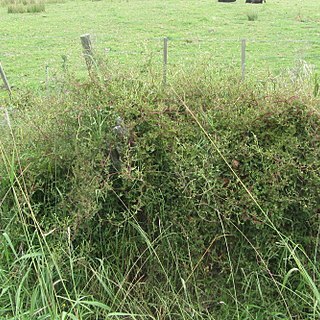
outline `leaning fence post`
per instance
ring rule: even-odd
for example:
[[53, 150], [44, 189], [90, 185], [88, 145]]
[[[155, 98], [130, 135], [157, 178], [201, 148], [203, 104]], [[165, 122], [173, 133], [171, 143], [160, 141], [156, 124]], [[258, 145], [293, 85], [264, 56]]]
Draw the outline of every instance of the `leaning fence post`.
[[168, 54], [168, 39], [166, 36], [163, 40], [163, 85], [166, 85], [167, 81], [167, 72]]
[[83, 49], [83, 53], [86, 63], [89, 74], [91, 74], [92, 67], [94, 62], [93, 57], [93, 51], [90, 34], [85, 34], [80, 36], [81, 42]]
[[242, 39], [241, 42], [241, 78], [243, 82], [245, 79], [245, 75], [246, 59], [246, 39]]
[[1, 61], [0, 63], [0, 74], [2, 79], [4, 83], [5, 88], [7, 89], [11, 97], [12, 93], [11, 88], [8, 81], [3, 68], [1, 64]]

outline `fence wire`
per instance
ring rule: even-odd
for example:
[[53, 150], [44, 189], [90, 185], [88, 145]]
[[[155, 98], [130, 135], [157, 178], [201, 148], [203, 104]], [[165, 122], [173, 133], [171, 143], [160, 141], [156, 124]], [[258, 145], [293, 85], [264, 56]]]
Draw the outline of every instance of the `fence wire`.
[[[299, 60], [303, 60], [312, 66], [311, 70], [318, 70], [320, 66], [320, 41], [305, 39], [280, 39], [276, 42], [258, 38], [246, 39], [245, 56], [245, 61], [241, 60], [241, 38], [225, 39], [202, 38], [192, 37], [168, 37], [168, 54], [166, 64], [166, 72], [170, 72], [170, 66], [178, 67], [186, 64], [203, 62], [204, 58], [213, 60], [217, 67], [229, 63], [241, 65], [247, 69], [258, 68], [274, 69], [277, 73], [283, 67], [293, 67]], [[31, 40], [25, 40], [24, 35], [18, 36], [1, 35], [0, 40], [7, 45], [0, 48], [0, 61], [5, 69], [9, 80], [12, 84], [26, 85], [30, 83], [38, 85], [48, 83], [48, 78], [53, 79], [59, 74], [68, 70], [80, 75], [86, 74], [86, 68], [82, 54], [82, 50], [79, 37], [67, 33], [62, 36], [34, 35]], [[100, 59], [115, 64], [131, 67], [146, 68], [146, 65], [153, 65], [161, 71], [164, 59], [163, 54], [163, 37], [154, 37], [143, 39], [121, 40], [104, 33], [93, 33], [91, 37], [95, 55]], [[19, 40], [19, 50], [15, 47], [13, 40]], [[273, 53], [269, 55], [264, 54], [271, 51]]]

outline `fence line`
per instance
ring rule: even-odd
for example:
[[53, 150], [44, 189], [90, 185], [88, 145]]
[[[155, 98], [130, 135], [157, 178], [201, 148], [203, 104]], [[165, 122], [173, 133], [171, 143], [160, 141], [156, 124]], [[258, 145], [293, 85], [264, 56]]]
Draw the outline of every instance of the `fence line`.
[[[22, 53], [20, 48], [18, 52], [14, 52], [19, 49], [13, 48], [5, 52], [0, 53], [0, 54], [4, 56], [13, 55], [21, 55], [39, 53], [43, 52], [46, 48], [49, 52], [52, 49], [50, 48], [35, 46], [33, 41], [32, 45], [24, 44], [25, 49]], [[168, 36], [168, 42], [172, 43], [177, 42], [185, 42], [190, 46], [194, 44], [203, 43], [232, 43], [237, 44], [241, 42], [241, 39], [237, 40], [229, 40], [225, 39], [213, 40], [207, 40], [203, 39], [197, 40], [193, 40], [189, 38], [181, 39], [172, 39]], [[277, 42], [286, 43], [294, 43], [315, 44], [320, 44], [320, 41], [306, 40], [291, 40], [280, 40]], [[269, 43], [274, 45], [274, 41], [260, 40], [254, 40], [246, 39], [246, 44], [253, 43]], [[140, 41], [127, 41], [121, 44], [141, 44], [145, 43], [143, 39]], [[130, 51], [117, 50], [117, 49], [108, 48], [110, 52], [114, 51], [126, 53]], [[92, 42], [93, 44], [98, 45], [93, 39]], [[99, 41], [100, 45], [102, 42], [103, 44], [107, 41]], [[75, 42], [72, 44], [77, 45], [77, 43]], [[129, 50], [135, 53], [136, 51]], [[159, 44], [161, 43], [159, 38]], [[160, 40], [163, 41], [163, 38]], [[68, 41], [65, 42], [71, 43]]]
[[[162, 38], [158, 37], [145, 39], [140, 39], [121, 43], [123, 47], [133, 44], [140, 46], [139, 50], [120, 50], [116, 48], [117, 44], [114, 44], [115, 39], [111, 39], [107, 34], [95, 34], [90, 37], [90, 46], [96, 46], [98, 52], [102, 52], [109, 57], [116, 56], [146, 55], [156, 53], [160, 59], [162, 55], [162, 82], [165, 86], [168, 76], [168, 65], [170, 65], [172, 60], [169, 57], [169, 53], [176, 58], [178, 56], [182, 57], [186, 56], [190, 57], [199, 56], [199, 52], [187, 51], [197, 45], [201, 55], [214, 55], [218, 53], [216, 45], [211, 52], [209, 46], [203, 46], [203, 50], [200, 45], [212, 43], [223, 43], [234, 44], [239, 48], [234, 51], [240, 59], [239, 63], [241, 72], [241, 79], [244, 80], [246, 72], [246, 60], [251, 58], [251, 54], [248, 50], [250, 43], [265, 43], [274, 45], [274, 41], [258, 39], [226, 39], [188, 38], [168, 37]], [[14, 50], [0, 54], [0, 62], [3, 55], [5, 58], [24, 56], [35, 56], [43, 52], [43, 48], [39, 46], [35, 46], [33, 41], [32, 46], [25, 44], [23, 46], [25, 50], [22, 52], [14, 52]], [[304, 39], [280, 39], [276, 43], [288, 43], [305, 44], [309, 45], [316, 44], [315, 48], [319, 50], [319, 54], [311, 52], [308, 54], [302, 54], [303, 59], [318, 59], [320, 62], [320, 50], [318, 45], [320, 41]], [[46, 58], [46, 69], [43, 70], [44, 79], [38, 81], [48, 84], [50, 79], [48, 70], [49, 66], [48, 60], [54, 63], [62, 62], [60, 57]], [[260, 56], [259, 60], [279, 59], [284, 60], [290, 60], [294, 59], [287, 56], [285, 52], [278, 55], [266, 56]], [[72, 51], [78, 50], [76, 56], [81, 57], [81, 48], [79, 44], [79, 37], [76, 45], [74, 36], [72, 33]], [[62, 38], [66, 40], [69, 44], [71, 40], [61, 36], [36, 36], [35, 39], [59, 39], [60, 43]], [[156, 42], [157, 46], [146, 47], [142, 44]], [[14, 38], [18, 38], [16, 37], [1, 36], [0, 40]], [[174, 47], [178, 43], [185, 43], [187, 46]], [[102, 49], [105, 44], [110, 44], [111, 41], [111, 47]], [[87, 68], [91, 65], [90, 61], [86, 59]], [[299, 50], [306, 50], [306, 46], [302, 46]], [[297, 56], [297, 49], [293, 53]], [[26, 78], [24, 77], [13, 77], [16, 78]], [[102, 39], [104, 35], [107, 39]], [[254, 54], [256, 59], [257, 54]], [[90, 59], [92, 55], [90, 52]], [[179, 51], [177, 54], [177, 48]], [[88, 54], [85, 56], [88, 58]]]
[[[29, 44], [27, 43], [22, 45], [25, 47], [22, 53], [20, 48], [18, 53], [16, 48], [12, 48], [5, 52], [1, 52], [0, 48], [0, 55], [7, 57], [12, 55], [14, 56], [33, 55], [36, 53], [41, 53], [46, 49], [50, 52], [51, 48], [47, 48], [43, 46], [35, 46], [34, 41]], [[237, 44], [241, 42], [241, 39], [216, 39], [182, 38], [175, 38], [167, 37], [169, 43], [180, 42], [185, 42], [191, 46], [200, 43], [232, 43]], [[312, 40], [285, 39], [284, 39], [282, 40], [277, 40], [277, 43], [293, 43], [316, 44], [320, 44], [320, 41]], [[106, 49], [108, 49], [108, 53], [129, 54], [141, 54], [144, 53], [140, 51], [128, 50], [120, 50], [110, 47]], [[246, 38], [246, 44], [255, 43], [267, 43], [274, 44], [274, 41], [268, 40], [250, 39]], [[142, 39], [140, 40], [132, 41], [128, 41], [122, 42], [122, 45], [135, 44], [141, 44], [149, 42], [150, 39]], [[99, 45], [95, 39], [94, 35], [91, 39], [93, 44], [98, 47], [102, 44], [108, 43], [107, 40], [99, 39]], [[44, 40], [50, 38], [50, 39], [54, 38], [59, 39], [63, 38], [66, 39], [65, 37], [58, 37], [45, 36], [41, 37], [35, 37], [35, 38]], [[73, 38], [71, 39], [73, 45], [78, 46], [78, 42]], [[160, 45], [164, 38], [155, 38], [152, 40], [157, 40]], [[0, 40], [4, 41], [4, 40], [12, 38], [10, 37], [0, 37]], [[70, 38], [66, 42], [70, 43]], [[108, 39], [108, 40], [110, 44], [110, 39]], [[112, 45], [115, 47], [115, 44]]]

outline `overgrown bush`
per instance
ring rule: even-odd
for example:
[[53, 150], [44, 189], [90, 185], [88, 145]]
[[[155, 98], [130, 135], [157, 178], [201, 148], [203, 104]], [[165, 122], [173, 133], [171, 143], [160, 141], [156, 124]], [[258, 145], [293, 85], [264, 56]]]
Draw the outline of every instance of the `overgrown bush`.
[[[292, 312], [305, 315], [314, 312], [303, 298], [296, 304], [295, 284], [286, 284], [287, 289], [280, 296], [276, 286], [296, 264], [283, 239], [300, 244], [308, 254], [314, 255], [317, 238], [320, 207], [319, 180], [320, 150], [318, 101], [307, 94], [279, 86], [279, 90], [248, 83], [241, 83], [233, 77], [224, 76], [215, 81], [211, 74], [200, 73], [198, 78], [185, 77], [176, 82], [174, 88], [159, 89], [154, 85], [120, 78], [107, 83], [95, 82], [77, 86], [61, 97], [50, 100], [31, 96], [21, 97], [14, 102], [16, 110], [12, 134], [3, 139], [2, 148], [6, 165], [1, 166], [2, 229], [14, 236], [16, 247], [23, 246], [25, 239], [19, 228], [19, 214], [12, 223], [12, 212], [22, 211], [29, 229], [37, 230], [36, 220], [44, 234], [50, 234], [49, 246], [61, 254], [68, 239], [77, 252], [86, 255], [88, 260], [105, 259], [117, 270], [125, 276], [123, 286], [134, 292], [156, 310], [161, 303], [157, 297], [158, 291], [181, 294], [188, 292], [190, 305], [197, 302], [201, 315], [234, 318], [219, 303], [231, 305], [235, 302], [229, 295], [236, 291], [235, 303], [246, 304], [251, 291], [263, 290], [264, 308], [259, 310], [249, 306], [249, 314], [271, 319], [273, 313], [287, 315], [286, 302], [294, 305]], [[90, 284], [79, 282], [79, 291], [84, 285], [88, 294], [104, 300], [109, 305], [112, 299], [102, 294], [96, 283]], [[305, 282], [300, 288], [302, 297], [310, 292]], [[251, 298], [250, 304], [258, 304], [260, 298]], [[173, 306], [167, 312], [177, 312]], [[258, 281], [251, 282], [252, 277], [257, 277]], [[111, 275], [113, 283], [118, 281]], [[81, 269], [72, 271], [81, 273]]]

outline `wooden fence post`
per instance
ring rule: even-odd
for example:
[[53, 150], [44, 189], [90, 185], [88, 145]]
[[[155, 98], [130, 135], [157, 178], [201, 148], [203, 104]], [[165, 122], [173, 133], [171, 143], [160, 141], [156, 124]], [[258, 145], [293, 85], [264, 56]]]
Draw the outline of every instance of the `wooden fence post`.
[[243, 82], [245, 79], [245, 75], [246, 59], [246, 39], [242, 39], [241, 42], [241, 78]]
[[167, 72], [168, 54], [168, 39], [166, 36], [163, 40], [163, 85], [166, 85], [167, 81]]
[[5, 88], [7, 89], [11, 97], [12, 93], [11, 88], [8, 81], [3, 68], [1, 64], [1, 61], [0, 63], [0, 74], [2, 79], [4, 83]]
[[81, 42], [83, 49], [83, 53], [86, 63], [89, 74], [91, 75], [91, 71], [94, 63], [94, 56], [93, 51], [90, 34], [85, 34], [80, 36]]
[[46, 89], [48, 95], [49, 92], [49, 84], [50, 80], [49, 75], [49, 65], [47, 64], [45, 68], [46, 82]]

